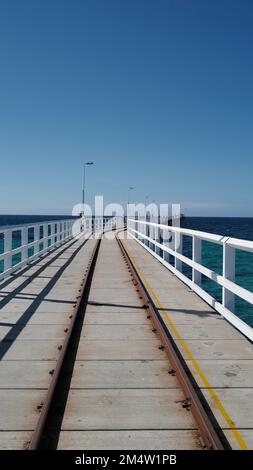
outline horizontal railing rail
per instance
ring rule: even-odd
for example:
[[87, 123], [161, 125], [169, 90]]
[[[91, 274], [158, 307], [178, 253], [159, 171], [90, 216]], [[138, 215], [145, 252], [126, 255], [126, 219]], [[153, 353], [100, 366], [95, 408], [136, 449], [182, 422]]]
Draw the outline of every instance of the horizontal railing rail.
[[46, 221], [21, 225], [0, 227], [0, 281], [1, 281], [19, 269], [32, 262], [41, 256], [66, 242], [80, 233], [81, 224], [79, 219], [66, 219]]
[[82, 218], [82, 222], [81, 223], [83, 232], [84, 231], [91, 231], [110, 230], [120, 228], [124, 226], [124, 217], [118, 216], [106, 216], [92, 217], [90, 216], [86, 217], [86, 216]]
[[[127, 229], [129, 234], [134, 238], [148, 251], [209, 304], [239, 330], [253, 342], [253, 328], [248, 325], [235, 314], [235, 296], [239, 297], [248, 303], [253, 304], [253, 293], [237, 284], [235, 281], [235, 270], [236, 250], [240, 250], [249, 252], [253, 252], [253, 242], [189, 229], [164, 225], [149, 221], [129, 218], [127, 221]], [[222, 246], [223, 251], [222, 256], [222, 275], [207, 267], [202, 264], [202, 241], [206, 241], [217, 244]], [[218, 301], [203, 288], [202, 281], [202, 275], [213, 281], [222, 288], [222, 302]], [[183, 254], [183, 237], [184, 235], [192, 238], [192, 259]], [[192, 271], [192, 275], [190, 280], [182, 271], [182, 263], [186, 264]], [[170, 263], [169, 255], [175, 258], [174, 265]]]

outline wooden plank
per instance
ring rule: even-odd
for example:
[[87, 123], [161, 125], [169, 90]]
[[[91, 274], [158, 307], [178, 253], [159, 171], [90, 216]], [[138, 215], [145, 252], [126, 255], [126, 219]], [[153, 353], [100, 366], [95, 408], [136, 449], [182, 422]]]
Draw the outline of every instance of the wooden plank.
[[0, 323], [8, 323], [12, 324], [9, 326], [16, 324], [19, 319], [23, 316], [23, 312], [17, 312], [19, 311], [13, 312], [3, 311], [5, 312], [0, 311]]
[[[34, 430], [40, 412], [37, 409], [37, 405], [45, 399], [46, 390], [8, 390], [8, 392], [0, 389], [0, 430]], [[1, 447], [1, 441], [0, 443], [0, 449]]]
[[64, 430], [87, 430], [98, 429], [102, 430], [131, 429], [197, 429], [191, 414], [182, 407], [183, 394], [177, 389], [134, 389], [106, 390], [94, 389], [90, 390], [79, 389], [75, 390], [70, 390], [61, 429]]
[[[76, 361], [71, 382], [71, 388], [156, 388], [178, 388], [178, 384], [175, 377], [167, 374], [170, 366], [167, 359], [160, 361], [150, 361], [146, 360], [138, 361]], [[0, 370], [0, 378], [1, 376], [1, 368]]]
[[32, 436], [32, 431], [0, 431], [0, 449], [3, 450], [23, 450], [27, 449], [27, 446]]
[[92, 289], [96, 290], [97, 289], [101, 289], [112, 288], [112, 281], [113, 283], [114, 289], [120, 289], [131, 288], [133, 287], [133, 283], [128, 273], [125, 275], [120, 277], [116, 277], [112, 279], [111, 275], [108, 279], [108, 272], [107, 275], [103, 278], [99, 277], [94, 278], [92, 282]]
[[[247, 444], [248, 448], [252, 450], [253, 448], [253, 429], [240, 429], [240, 434], [244, 440]], [[230, 443], [233, 449], [237, 450], [241, 450], [241, 448], [239, 444], [232, 431], [227, 429], [224, 429], [223, 431], [226, 437]]]
[[138, 314], [141, 312], [145, 312], [145, 307], [144, 309], [142, 305], [139, 305], [135, 306], [136, 302], [130, 303], [129, 305], [116, 304], [110, 302], [106, 303], [100, 303], [102, 304], [91, 302], [89, 300], [89, 302], [86, 309], [86, 313], [94, 313], [92, 312], [104, 314], [105, 313], [118, 313], [120, 314], [126, 312], [136, 313]]
[[51, 340], [39, 340], [31, 342], [30, 340], [17, 340], [11, 344], [10, 343], [10, 347], [4, 356], [4, 360], [10, 360], [8, 361], [16, 360], [20, 360], [31, 361], [35, 360], [44, 361], [54, 361], [58, 359], [59, 355], [58, 345], [62, 343], [61, 341]]
[[122, 431], [122, 430], [115, 431], [61, 431], [57, 449], [62, 450], [80, 449], [95, 450], [99, 449], [104, 450], [138, 450], [171, 450], [169, 449], [182, 450], [189, 449], [196, 450], [200, 449], [200, 444], [197, 431], [179, 430], [143, 430], [139, 431], [133, 430]]
[[81, 275], [78, 280], [76, 285], [72, 288], [65, 288], [64, 286], [51, 289], [49, 293], [45, 296], [45, 300], [51, 300], [59, 302], [62, 302], [72, 300], [76, 301], [77, 297], [79, 296], [79, 292], [81, 280]]
[[34, 300], [35, 299], [30, 297], [28, 298], [29, 297], [22, 299], [15, 299], [11, 300], [5, 305], [1, 307], [1, 315], [6, 312], [11, 312], [18, 313], [26, 311], [31, 305]]
[[[235, 425], [239, 429], [253, 429], [252, 414], [253, 392], [253, 388], [232, 388], [226, 389], [224, 388], [218, 389], [214, 388], [215, 392], [221, 401], [223, 405], [229, 414]], [[215, 402], [206, 389], [203, 389], [203, 393], [207, 401], [210, 405], [219, 425], [223, 428], [227, 429], [229, 427], [227, 422], [224, 418], [217, 406]]]
[[52, 312], [55, 313], [72, 312], [76, 304], [76, 300], [74, 299], [70, 299], [67, 301], [57, 301], [57, 302], [52, 300], [50, 301], [49, 299], [45, 301], [42, 301], [38, 307], [36, 308], [36, 312], [39, 313], [48, 313]]
[[86, 312], [84, 322], [86, 325], [97, 324], [107, 324], [138, 325], [142, 325], [144, 324], [151, 325], [150, 321], [145, 313], [140, 310], [136, 313], [130, 312], [123, 312], [115, 313], [110, 313]]
[[[180, 335], [183, 340], [214, 340], [212, 339], [219, 340], [234, 340], [241, 339], [242, 335], [234, 329], [229, 327], [225, 322], [220, 322], [220, 325], [212, 325], [208, 324], [208, 326], [192, 325], [187, 324], [183, 325], [183, 328], [180, 328]], [[177, 338], [176, 334], [172, 328], [171, 333], [174, 338]], [[178, 329], [180, 326], [178, 324]]]
[[[194, 356], [196, 360], [203, 359], [244, 359], [248, 359], [253, 360], [253, 351], [250, 344], [243, 340], [237, 339], [239, 340], [187, 340], [187, 345]], [[182, 353], [185, 354], [185, 351], [180, 342], [181, 341], [176, 340], [176, 343]], [[186, 355], [186, 360], [190, 359]]]
[[[15, 340], [18, 334], [19, 340], [30, 340], [34, 341], [39, 340], [46, 340], [55, 339], [60, 340], [64, 339], [66, 334], [64, 331], [65, 327], [62, 325], [39, 325], [29, 324], [24, 328], [22, 330], [22, 326], [10, 329], [11, 328], [6, 328], [9, 332], [8, 336], [9, 340]], [[1, 329], [4, 327], [0, 327], [0, 335], [1, 333]]]
[[[89, 301], [92, 302], [96, 302], [100, 304], [109, 304], [107, 303], [114, 305], [131, 305], [136, 308], [141, 307], [143, 303], [141, 301], [138, 297], [136, 298], [132, 296], [133, 291], [125, 291], [123, 295], [119, 294], [110, 295], [109, 291], [106, 295], [100, 295], [97, 290], [94, 295], [94, 293], [90, 293]], [[132, 303], [131, 301], [132, 298]]]
[[0, 327], [0, 341], [4, 340], [4, 339], [10, 332], [12, 328], [12, 325], [8, 325], [8, 322], [5, 326], [5, 324], [2, 324]]
[[80, 340], [77, 355], [77, 360], [142, 360], [151, 359], [155, 360], [164, 358], [163, 352], [159, 349], [160, 341], [154, 337], [152, 340], [141, 340], [137, 341], [133, 340], [125, 341], [104, 341], [102, 340], [98, 341]]
[[28, 324], [39, 325], [62, 325], [65, 327], [69, 324], [71, 319], [69, 317], [72, 312], [70, 311], [71, 312], [45, 313], [47, 312], [41, 313], [37, 313], [31, 317], [31, 318], [28, 323]]
[[[198, 360], [198, 363], [201, 369], [204, 373], [209, 379], [213, 387], [218, 388], [236, 388], [249, 387], [253, 388], [253, 372], [252, 361], [250, 360], [226, 359], [228, 360], [216, 359], [213, 360], [210, 359], [206, 360]], [[203, 387], [203, 383], [200, 378], [192, 364], [191, 361], [186, 361], [195, 379], [200, 387]]]
[[28, 321], [27, 320], [26, 316], [23, 315], [23, 312], [16, 313], [10, 312], [5, 313], [1, 316], [0, 314], [0, 323], [7, 323], [11, 325], [15, 325], [18, 322], [19, 325], [34, 324], [40, 325], [61, 324], [65, 325], [70, 321], [68, 316], [72, 313], [70, 308], [68, 312], [61, 312], [59, 311], [55, 313], [51, 312], [51, 313], [46, 312], [40, 313], [34, 312]]
[[30, 389], [47, 388], [52, 378], [52, 377], [49, 373], [49, 371], [55, 368], [56, 362], [52, 361], [33, 361], [35, 360], [29, 362], [20, 360], [16, 361], [8, 361], [4, 360], [0, 362], [0, 389], [12, 389], [26, 388]]
[[[167, 310], [167, 312], [174, 325], [184, 325], [188, 324], [191, 325], [195, 325], [201, 323], [204, 319], [205, 324], [216, 325], [220, 325], [220, 323], [224, 321], [221, 316], [214, 313], [215, 312], [203, 311], [198, 311], [195, 309], [187, 309], [179, 308], [171, 309], [173, 308]], [[167, 322], [167, 321], [163, 313], [165, 311], [160, 309], [160, 311], [163, 316], [164, 321]]]
[[87, 340], [117, 340], [115, 341], [124, 340], [135, 340], [152, 339], [154, 335], [149, 325], [142, 325], [137, 327], [134, 325], [84, 325], [82, 329], [81, 335], [83, 338], [87, 338]]

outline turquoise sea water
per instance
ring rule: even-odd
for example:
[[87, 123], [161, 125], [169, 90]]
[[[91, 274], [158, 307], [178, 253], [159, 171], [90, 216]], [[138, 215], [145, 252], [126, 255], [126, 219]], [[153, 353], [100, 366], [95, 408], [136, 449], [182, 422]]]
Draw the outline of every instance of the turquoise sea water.
[[[181, 222], [182, 227], [243, 239], [253, 240], [253, 218], [240, 218], [186, 217]], [[236, 253], [236, 282], [241, 286], [253, 292], [253, 253], [238, 251]], [[203, 241], [202, 263], [209, 268], [222, 275], [222, 247], [208, 242]], [[63, 219], [63, 216], [0, 216], [0, 226], [7, 225], [13, 225], [52, 220]], [[236, 297], [235, 313], [248, 324], [253, 326], [253, 306]], [[202, 276], [202, 283], [204, 288], [215, 298], [221, 302], [222, 289], [216, 283]], [[183, 254], [191, 258], [192, 249], [190, 237], [184, 237], [183, 242]], [[20, 233], [17, 232], [13, 238], [13, 248], [20, 246]], [[188, 266], [183, 264], [183, 271], [186, 276], [191, 278], [191, 270]], [[3, 238], [0, 233], [0, 253], [3, 252]], [[13, 264], [17, 264], [20, 260], [20, 255], [16, 255], [13, 259]], [[0, 273], [3, 269], [3, 264], [0, 260]], [[29, 233], [30, 241], [32, 241], [32, 233]], [[30, 255], [34, 254], [31, 249]], [[174, 259], [171, 259], [172, 264]]]
[[[253, 240], [253, 218], [216, 218], [212, 217], [190, 218], [187, 217], [182, 220], [181, 225], [183, 227], [242, 239]], [[236, 277], [235, 282], [239, 285], [253, 292], [253, 253], [244, 252], [240, 250], [236, 250]], [[202, 264], [213, 270], [218, 274], [222, 274], [222, 247], [217, 245], [203, 240], [202, 251]], [[253, 327], [253, 306], [236, 296], [235, 305], [235, 313], [243, 320]], [[211, 294], [216, 299], [221, 303], [222, 288], [213, 281], [202, 275], [202, 284], [205, 290]], [[191, 257], [192, 249], [191, 242], [189, 237], [184, 237], [183, 253], [187, 256]], [[191, 270], [184, 264], [183, 271], [188, 277], [191, 277]]]
[[[184, 217], [181, 222], [181, 227], [242, 239], [253, 240], [253, 218], [244, 218]], [[236, 250], [236, 277], [235, 282], [239, 285], [253, 292], [253, 253], [249, 253]], [[216, 272], [218, 274], [222, 274], [222, 247], [204, 240], [202, 243], [202, 264]], [[253, 326], [253, 306], [236, 296], [235, 301], [235, 313], [250, 326]], [[221, 302], [222, 298], [222, 288], [213, 281], [202, 275], [202, 285], [204, 289], [218, 301]], [[183, 254], [191, 259], [192, 256], [192, 241], [190, 236], [183, 236]], [[192, 276], [192, 271], [190, 267], [183, 263], [183, 272], [190, 280]], [[169, 255], [169, 262], [174, 266], [174, 258]]]

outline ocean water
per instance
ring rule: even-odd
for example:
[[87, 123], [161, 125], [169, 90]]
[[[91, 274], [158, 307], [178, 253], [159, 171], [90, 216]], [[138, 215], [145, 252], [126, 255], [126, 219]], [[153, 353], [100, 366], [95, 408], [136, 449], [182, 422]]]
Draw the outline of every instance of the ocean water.
[[[22, 224], [41, 222], [55, 220], [59, 220], [68, 219], [72, 218], [72, 216], [52, 215], [0, 215], [0, 227], [8, 225], [24, 225]], [[73, 219], [75, 218], [74, 216]]]
[[[184, 217], [181, 222], [182, 227], [243, 239], [253, 240], [253, 218], [193, 217]], [[253, 292], [253, 253], [238, 251], [236, 253], [236, 282], [241, 286]], [[202, 263], [209, 268], [222, 275], [222, 247], [203, 240], [202, 251]], [[67, 216], [31, 216], [21, 215], [17, 216], [11, 215], [0, 215], [0, 226], [23, 224], [33, 222], [38, 222], [70, 218]], [[237, 297], [236, 296], [235, 312], [240, 318], [253, 327], [253, 306]], [[214, 282], [202, 275], [202, 285], [211, 295], [219, 301], [221, 301], [222, 289]], [[192, 252], [191, 237], [183, 236], [183, 254], [191, 258]], [[20, 245], [20, 235], [14, 233], [13, 242], [13, 248]], [[187, 265], [183, 264], [183, 272], [187, 277], [191, 278], [191, 270]], [[0, 253], [3, 252], [3, 239], [0, 233]], [[20, 261], [18, 254], [13, 260], [13, 265]], [[4, 268], [0, 260], [0, 272]], [[173, 263], [173, 259], [169, 260]]]
[[[242, 239], [253, 240], [253, 218], [194, 217], [184, 217], [181, 222], [182, 227]], [[236, 265], [235, 282], [239, 285], [253, 292], [253, 253], [244, 252], [240, 250], [236, 250]], [[222, 247], [206, 241], [202, 241], [202, 264], [213, 270], [218, 274], [222, 274]], [[235, 313], [243, 320], [253, 327], [253, 306], [236, 296], [235, 301]], [[222, 288], [213, 281], [202, 275], [202, 284], [205, 290], [211, 294], [216, 299], [221, 303], [222, 293]], [[184, 237], [183, 244], [183, 254], [189, 257], [192, 257], [192, 246], [190, 237]], [[186, 276], [191, 278], [191, 270], [187, 265], [183, 265], [183, 271]]]

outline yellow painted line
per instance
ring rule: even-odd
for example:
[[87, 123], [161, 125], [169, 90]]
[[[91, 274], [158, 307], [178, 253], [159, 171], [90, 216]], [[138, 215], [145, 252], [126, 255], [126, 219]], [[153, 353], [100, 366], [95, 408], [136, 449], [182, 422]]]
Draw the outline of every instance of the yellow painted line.
[[211, 397], [215, 403], [220, 412], [227, 423], [240, 447], [244, 450], [248, 450], [249, 449], [246, 443], [240, 433], [236, 428], [235, 424], [212, 387], [211, 386], [207, 378], [188, 347], [168, 314], [165, 310], [159, 299], [154, 291], [132, 253], [130, 255], [130, 250], [124, 245], [127, 252], [134, 265], [141, 276], [144, 283], [146, 287], [149, 292], [153, 297], [156, 302], [158, 307], [162, 310], [165, 317], [168, 323], [174, 332], [181, 345], [185, 351], [204, 385], [207, 389]]

